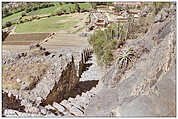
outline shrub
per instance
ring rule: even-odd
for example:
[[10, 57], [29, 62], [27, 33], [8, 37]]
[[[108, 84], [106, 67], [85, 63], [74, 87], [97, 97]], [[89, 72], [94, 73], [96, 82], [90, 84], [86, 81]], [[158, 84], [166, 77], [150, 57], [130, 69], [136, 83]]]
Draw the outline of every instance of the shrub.
[[6, 23], [6, 27], [9, 27], [13, 24], [9, 21], [7, 22]]
[[107, 50], [103, 57], [104, 62], [106, 65], [110, 65], [112, 60], [113, 60], [112, 50], [111, 52], [111, 50]]
[[31, 9], [34, 11], [39, 9], [39, 7], [37, 6], [35, 6]]
[[52, 14], [48, 16], [56, 16], [57, 12], [55, 13], [50, 13]]
[[26, 13], [24, 12], [23, 11], [21, 16], [23, 17], [26, 16]]
[[25, 11], [27, 13], [31, 12], [32, 10], [32, 8], [26, 8]]
[[62, 12], [62, 10], [58, 10], [56, 13], [56, 15], [60, 16], [60, 15], [64, 14]]
[[110, 39], [108, 40], [107, 34], [111, 34], [110, 30], [106, 29], [108, 30], [101, 31], [103, 30], [98, 30], [92, 35], [91, 36], [89, 40], [89, 42], [93, 47], [95, 54], [96, 52], [97, 58], [99, 61], [97, 62], [101, 62], [99, 64], [100, 66], [102, 62], [103, 63], [106, 65], [110, 65], [112, 60], [113, 60], [112, 50], [116, 48], [117, 46], [117, 40], [113, 39]]
[[117, 61], [119, 68], [127, 68], [130, 62], [131, 64], [133, 62], [132, 59], [133, 58], [135, 57], [135, 52], [130, 48], [129, 48], [125, 50], [120, 52], [119, 56], [118, 57], [118, 61]]
[[75, 3], [75, 9], [78, 11], [76, 12], [80, 12], [80, 8], [78, 3]]
[[24, 23], [24, 20], [20, 20], [20, 23]]
[[118, 12], [122, 11], [122, 7], [120, 6], [115, 6], [116, 12]]
[[65, 13], [66, 15], [66, 9], [62, 9], [64, 15]]

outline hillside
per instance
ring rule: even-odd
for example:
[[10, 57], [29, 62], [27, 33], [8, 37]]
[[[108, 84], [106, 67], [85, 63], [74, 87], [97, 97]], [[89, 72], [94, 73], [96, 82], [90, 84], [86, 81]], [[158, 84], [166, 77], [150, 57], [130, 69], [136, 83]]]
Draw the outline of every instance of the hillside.
[[84, 113], [88, 116], [109, 116], [132, 117], [154, 116], [158, 117], [163, 116], [167, 116], [176, 117], [176, 55], [176, 30], [175, 19], [176, 21], [175, 11], [169, 14], [168, 18], [161, 22], [158, 22], [151, 25], [147, 33], [141, 38], [131, 40], [126, 43], [128, 47], [132, 47], [136, 52], [140, 51], [141, 54], [137, 60], [132, 68], [128, 69], [123, 73], [122, 71], [118, 69], [117, 65], [113, 65], [107, 74], [106, 74], [101, 82], [105, 85], [95, 97], [92, 102], [88, 107]]
[[[4, 3], [3, 12], [3, 18], [16, 19], [15, 23], [9, 22], [4, 23], [6, 28], [2, 28], [2, 117], [56, 117], [91, 117], [95, 116], [106, 117], [176, 117], [176, 2], [102, 2], [82, 3], [68, 2], [26, 3], [18, 4], [11, 2], [9, 3]], [[17, 14], [23, 12], [19, 18]], [[6, 10], [10, 7], [10, 11]]]
[[[15, 26], [22, 23], [32, 21], [36, 19], [47, 18], [53, 16], [59, 16], [65, 14], [88, 11], [92, 8], [90, 3], [69, 3], [60, 3], [56, 2], [38, 3], [20, 3], [13, 2], [11, 3], [3, 4], [3, 12], [2, 10], [3, 15], [2, 22], [3, 28], [5, 28], [11, 26]], [[75, 6], [78, 5], [78, 8]]]

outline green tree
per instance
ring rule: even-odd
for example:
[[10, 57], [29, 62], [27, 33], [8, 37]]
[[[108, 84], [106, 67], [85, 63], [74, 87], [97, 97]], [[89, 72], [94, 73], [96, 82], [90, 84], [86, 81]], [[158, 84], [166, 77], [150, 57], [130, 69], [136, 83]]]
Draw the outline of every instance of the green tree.
[[78, 11], [76, 12], [80, 12], [80, 8], [78, 3], [75, 3], [75, 9]]
[[93, 9], [96, 9], [97, 3], [96, 2], [92, 2], [91, 4]]
[[6, 27], [9, 27], [13, 24], [9, 21], [7, 22], [6, 23]]
[[26, 16], [26, 13], [24, 12], [23, 11], [21, 15], [22, 17]]
[[7, 16], [9, 14], [9, 10], [7, 8], [3, 8], [2, 12], [3, 10], [3, 16]]

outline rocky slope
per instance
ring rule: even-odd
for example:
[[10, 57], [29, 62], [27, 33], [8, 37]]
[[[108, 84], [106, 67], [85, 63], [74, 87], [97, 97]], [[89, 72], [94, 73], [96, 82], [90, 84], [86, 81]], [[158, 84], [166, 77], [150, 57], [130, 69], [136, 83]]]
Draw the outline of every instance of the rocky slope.
[[123, 117], [154, 116], [176, 116], [176, 23], [176, 15], [175, 9], [169, 13], [168, 17], [161, 20], [156, 19], [156, 23], [153, 23], [144, 37], [133, 40], [131, 40], [126, 43], [126, 47], [132, 47], [137, 53], [138, 58], [135, 62], [133, 67], [121, 73], [116, 65], [112, 67], [103, 79], [104, 87], [98, 93], [85, 111], [85, 115], [90, 116], [119, 116]]

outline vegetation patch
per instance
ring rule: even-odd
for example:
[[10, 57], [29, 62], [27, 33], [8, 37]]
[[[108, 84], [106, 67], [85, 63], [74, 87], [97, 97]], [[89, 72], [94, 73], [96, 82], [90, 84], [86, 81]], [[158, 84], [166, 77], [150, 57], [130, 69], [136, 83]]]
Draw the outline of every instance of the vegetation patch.
[[[45, 18], [53, 16], [61, 16], [59, 15], [74, 13], [79, 12], [83, 12], [91, 10], [91, 8], [92, 8], [90, 3], [68, 3], [56, 2], [53, 2], [49, 3], [28, 3], [22, 7], [17, 10], [14, 8], [15, 11], [13, 12], [10, 10], [3, 8], [3, 28], [4, 28], [17, 24], [19, 24], [27, 22], [38, 19]], [[8, 13], [11, 12], [13, 13]], [[41, 16], [43, 17], [40, 17]]]
[[113, 50], [117, 48], [117, 41], [115, 37], [115, 32], [112, 24], [111, 26], [104, 30], [97, 30], [96, 33], [95, 33], [90, 37], [89, 42], [93, 47], [95, 53], [96, 53], [98, 61], [99, 64], [101, 65], [105, 64], [106, 65], [111, 65], [111, 63], [113, 59], [113, 54], [112, 56]]
[[119, 61], [117, 61], [119, 68], [127, 68], [130, 64], [131, 66], [132, 61], [133, 63], [133, 58], [135, 57], [135, 53], [131, 48], [127, 48], [129, 49], [123, 50], [121, 51], [117, 59]]
[[67, 18], [69, 18], [72, 16], [55, 16], [53, 17], [52, 17], [44, 19], [37, 20], [29, 22], [24, 23], [22, 24], [18, 24], [16, 28], [15, 32], [19, 33], [30, 32], [58, 32], [56, 31], [67, 29], [65, 28], [69, 29], [75, 26], [78, 22], [79, 21], [75, 21], [73, 20], [72, 22], [72, 20], [68, 22], [60, 22], [60, 20], [63, 20]]

